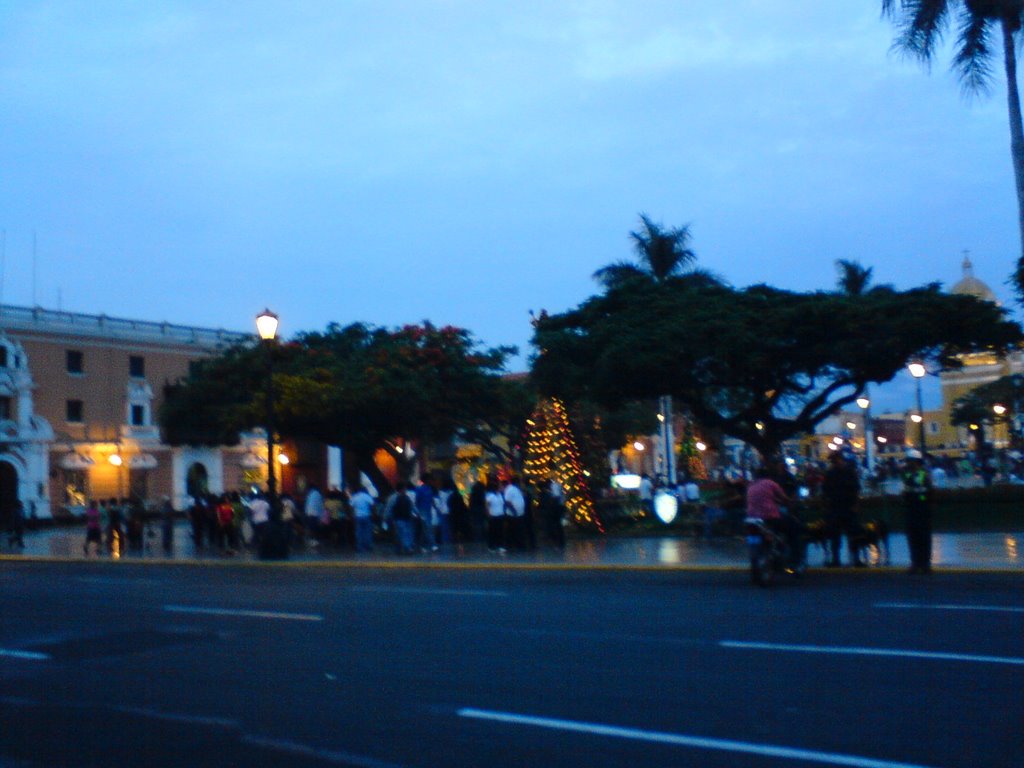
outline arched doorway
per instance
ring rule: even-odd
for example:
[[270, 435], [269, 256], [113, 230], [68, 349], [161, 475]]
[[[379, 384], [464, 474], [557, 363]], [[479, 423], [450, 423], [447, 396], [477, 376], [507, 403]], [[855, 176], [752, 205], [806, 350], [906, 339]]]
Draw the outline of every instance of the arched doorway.
[[196, 462], [189, 467], [186, 479], [186, 492], [189, 497], [195, 498], [208, 493], [208, 473], [206, 468], [203, 464]]
[[2, 530], [6, 531], [9, 523], [13, 518], [13, 514], [18, 503], [18, 476], [16, 468], [7, 461], [0, 461], [0, 521]]

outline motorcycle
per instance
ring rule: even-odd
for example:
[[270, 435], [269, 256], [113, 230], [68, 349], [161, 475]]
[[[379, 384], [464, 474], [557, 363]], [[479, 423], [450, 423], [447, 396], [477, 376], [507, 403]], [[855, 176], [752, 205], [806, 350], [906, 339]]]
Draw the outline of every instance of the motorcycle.
[[783, 533], [770, 527], [763, 519], [749, 517], [744, 520], [750, 559], [750, 571], [752, 582], [763, 587], [769, 587], [780, 574], [790, 574], [799, 579], [805, 574], [807, 566], [802, 552], [793, 553], [793, 549]]

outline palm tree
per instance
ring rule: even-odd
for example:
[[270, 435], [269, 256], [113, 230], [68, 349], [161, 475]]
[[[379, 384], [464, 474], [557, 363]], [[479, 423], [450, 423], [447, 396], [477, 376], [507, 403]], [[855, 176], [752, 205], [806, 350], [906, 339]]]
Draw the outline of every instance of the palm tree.
[[[631, 282], [644, 280], [659, 283], [683, 274], [695, 279], [712, 283], [720, 282], [715, 276], [703, 270], [692, 269], [697, 256], [690, 246], [690, 231], [688, 225], [667, 230], [642, 213], [640, 217], [642, 226], [640, 230], [629, 232], [638, 262], [620, 261], [597, 270], [593, 276], [607, 289], [619, 287]], [[664, 394], [659, 399], [659, 430], [665, 453], [664, 478], [670, 485], [677, 481], [672, 397]]]
[[604, 267], [594, 272], [594, 278], [608, 289], [636, 279], [652, 279], [658, 283], [670, 277], [684, 273], [696, 260], [696, 254], [690, 247], [690, 234], [689, 225], [667, 230], [653, 221], [645, 214], [640, 214], [642, 225], [641, 231], [631, 231], [630, 236], [639, 263], [622, 261]]
[[836, 265], [839, 272], [839, 278], [837, 282], [837, 286], [840, 292], [849, 296], [859, 296], [865, 293], [872, 276], [873, 268], [864, 267], [856, 261], [841, 259], [836, 261]]
[[882, 12], [896, 22], [898, 33], [894, 46], [927, 63], [931, 62], [946, 30], [955, 16], [958, 34], [953, 66], [959, 75], [964, 92], [968, 94], [987, 93], [991, 82], [993, 52], [993, 38], [998, 31], [1003, 43], [1003, 65], [1006, 73], [1012, 159], [1015, 176], [1022, 252], [1012, 278], [1020, 301], [1024, 302], [1024, 124], [1022, 120], [1016, 70], [1016, 38], [1024, 21], [1024, 0], [882, 0]]

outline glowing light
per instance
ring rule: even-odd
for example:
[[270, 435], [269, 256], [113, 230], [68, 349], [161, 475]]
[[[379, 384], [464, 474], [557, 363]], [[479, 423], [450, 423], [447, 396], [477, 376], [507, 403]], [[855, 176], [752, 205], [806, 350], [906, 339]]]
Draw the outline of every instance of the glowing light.
[[755, 423], [755, 427], [758, 431], [762, 431], [766, 428], [763, 422], [759, 421]]
[[707, 450], [707, 446], [704, 442], [700, 441], [695, 442], [695, 447], [698, 451], [702, 451], [702, 452]]
[[290, 461], [289, 457], [285, 454], [281, 453], [278, 457], [278, 462], [282, 465], [289, 465]]
[[675, 495], [664, 491], [660, 491], [655, 494], [653, 503], [656, 516], [665, 524], [669, 524], [674, 521], [678, 513], [678, 500]]
[[835, 436], [833, 439], [834, 444], [838, 446], [843, 444], [844, 440], [843, 438], [839, 436]]
[[108, 459], [109, 463], [113, 465], [118, 467], [122, 466], [123, 462], [122, 457], [117, 453], [111, 455]]
[[970, 430], [975, 431], [979, 430], [979, 425], [974, 423], [973, 423], [969, 425]]
[[867, 409], [870, 405], [870, 399], [864, 396], [857, 398], [856, 403], [859, 407], [863, 409]]
[[665, 417], [663, 413], [658, 413], [657, 416], [658, 421], [663, 423], [665, 421]]
[[912, 362], [907, 365], [908, 370], [913, 377], [919, 379], [925, 376], [927, 371], [923, 363], [917, 362]]
[[834, 443], [828, 443], [828, 444], [827, 448], [833, 451], [838, 450], [838, 446]]
[[642, 479], [640, 475], [629, 473], [612, 475], [611, 480], [612, 486], [627, 490], [634, 490], [638, 489], [641, 483]]
[[633, 444], [633, 448], [638, 451], [644, 451], [645, 447], [643, 443], [639, 441], [635, 441]]
[[911, 420], [915, 423], [920, 423], [923, 419], [923, 417], [919, 414], [915, 413], [910, 416]]
[[402, 446], [398, 445], [396, 445], [394, 449], [396, 453], [400, 454], [404, 453], [404, 450]]
[[852, 421], [846, 423], [846, 427], [851, 430], [855, 430], [857, 425], [853, 422]]
[[263, 312], [256, 317], [256, 322], [258, 333], [261, 339], [265, 341], [270, 341], [276, 338], [278, 329], [279, 319], [277, 315], [266, 308]]
[[996, 415], [1001, 416], [1005, 414], [1007, 410], [1006, 406], [1000, 404], [994, 404], [993, 409]]
[[876, 439], [880, 444], [884, 444], [888, 442], [887, 438], [884, 436], [879, 435]]

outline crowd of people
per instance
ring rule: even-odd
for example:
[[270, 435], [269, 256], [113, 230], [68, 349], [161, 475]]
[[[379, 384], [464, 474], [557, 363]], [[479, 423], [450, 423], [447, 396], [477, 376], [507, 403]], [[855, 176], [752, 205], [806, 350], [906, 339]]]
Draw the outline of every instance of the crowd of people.
[[513, 477], [476, 482], [464, 494], [449, 477], [442, 481], [428, 475], [415, 484], [400, 481], [392, 492], [382, 499], [373, 488], [354, 481], [344, 491], [334, 487], [323, 492], [316, 486], [309, 486], [301, 499], [285, 493], [279, 497], [276, 511], [267, 495], [258, 492], [248, 497], [238, 492], [215, 495], [196, 495], [187, 512], [194, 550], [233, 556], [245, 548], [260, 552], [272, 544], [285, 549], [303, 547], [364, 553], [389, 540], [399, 554], [430, 553], [452, 545], [481, 542], [494, 554], [535, 549], [538, 545], [536, 526], [541, 525], [551, 545], [563, 550], [565, 546], [564, 522], [565, 506], [560, 487], [554, 480], [535, 496], [522, 488], [519, 478]]

